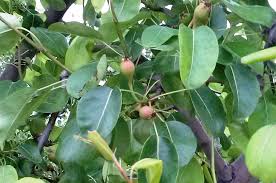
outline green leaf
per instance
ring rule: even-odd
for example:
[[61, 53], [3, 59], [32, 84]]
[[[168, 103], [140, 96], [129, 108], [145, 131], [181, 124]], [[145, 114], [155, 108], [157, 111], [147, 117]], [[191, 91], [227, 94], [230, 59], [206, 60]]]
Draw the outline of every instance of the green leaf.
[[25, 177], [15, 182], [16, 183], [44, 183], [46, 182], [40, 179], [29, 177]]
[[41, 96], [39, 96], [35, 99], [33, 101], [34, 95], [34, 90], [30, 88], [26, 88], [15, 92], [11, 95], [10, 95], [5, 99], [0, 102], [0, 117], [1, 115], [0, 122], [1, 126], [0, 127], [0, 148], [3, 149], [5, 140], [12, 135], [19, 126], [25, 124], [25, 121], [32, 113], [43, 101], [45, 98], [45, 94]]
[[175, 29], [170, 28], [166, 26], [154, 25], [147, 27], [143, 32], [141, 39], [142, 43], [143, 46], [147, 48], [160, 46], [161, 45], [167, 41], [173, 36], [177, 36], [178, 35], [178, 31]]
[[[173, 74], [169, 73], [171, 74], [165, 74], [162, 78], [162, 85], [164, 89], [166, 92], [170, 92], [179, 90], [183, 90], [183, 92], [180, 92], [172, 94], [166, 97], [171, 98], [171, 99], [173, 103], [174, 104], [181, 108], [184, 108], [188, 110], [193, 113], [193, 107], [188, 91], [184, 91], [184, 89], [185, 89], [181, 80], [178, 73]], [[175, 81], [173, 82], [170, 81]]]
[[180, 27], [179, 32], [180, 59], [180, 71], [181, 79], [187, 89], [194, 89], [198, 88], [202, 85], [208, 80], [215, 68], [218, 57], [219, 48], [216, 36], [212, 30], [206, 26], [201, 26], [193, 30], [189, 28], [182, 24]]
[[275, 18], [275, 14], [273, 10], [269, 7], [262, 6], [256, 5], [243, 5], [239, 4], [232, 0], [228, 1], [227, 0], [223, 0], [224, 3], [229, 9], [240, 17], [250, 22], [260, 24], [269, 27], [271, 26]]
[[157, 137], [153, 135], [146, 141], [143, 147], [140, 157], [140, 159], [149, 158], [159, 159], [162, 160], [163, 164], [163, 172], [160, 183], [162, 183], [175, 182], [176, 180], [178, 169], [178, 157], [176, 149], [174, 145], [168, 138], [162, 137]]
[[232, 123], [228, 125], [228, 128], [230, 132], [232, 140], [237, 147], [238, 148], [244, 153], [246, 150], [246, 148], [250, 138], [248, 133], [248, 129], [247, 129], [246, 125], [238, 123]]
[[170, 121], [167, 123], [171, 136], [171, 137], [176, 148], [178, 155], [179, 163], [179, 167], [181, 167], [187, 165], [194, 155], [197, 147], [197, 141], [195, 136], [192, 131], [188, 126], [183, 123], [176, 121]]
[[[103, 36], [104, 41], [109, 42], [110, 42], [114, 41], [117, 37], [116, 27], [115, 26], [113, 22], [108, 22], [103, 24], [102, 24], [99, 29], [99, 31]], [[123, 22], [120, 23], [120, 27], [123, 32], [128, 28], [135, 24], [139, 21], [145, 19], [150, 18], [152, 13], [147, 11], [141, 11], [141, 12], [131, 19], [127, 21]]]
[[220, 136], [224, 131], [226, 120], [226, 115], [222, 104], [220, 100], [212, 90], [205, 86], [204, 86], [200, 88], [199, 89], [190, 91], [191, 98], [196, 112], [198, 116], [205, 126], [211, 131], [214, 136]]
[[204, 175], [201, 167], [198, 161], [194, 158], [193, 158], [188, 165], [187, 165], [179, 170], [178, 176], [177, 179], [177, 183], [204, 183]]
[[[17, 44], [20, 39], [20, 37], [16, 32], [11, 29], [5, 24], [1, 21], [0, 22], [0, 54], [6, 53], [7, 52], [11, 50]], [[6, 13], [0, 13], [0, 16], [6, 20], [8, 22], [14, 27], [21, 27], [21, 23], [19, 20], [19, 18], [13, 15]]]
[[82, 97], [78, 104], [77, 111], [77, 116], [78, 124], [81, 129], [86, 131], [88, 130], [92, 131], [94, 130], [98, 132], [104, 138], [108, 136], [116, 125], [121, 110], [122, 100], [122, 96], [120, 91], [118, 88], [112, 89], [108, 87], [99, 87], [91, 90]]
[[160, 160], [148, 158], [146, 158], [137, 162], [132, 166], [132, 170], [136, 170], [145, 169], [146, 171], [146, 176], [148, 183], [159, 183], [161, 178], [163, 166], [162, 161]]
[[[89, 181], [89, 176], [88, 178], [87, 173], [83, 167], [78, 165], [79, 164], [71, 163], [65, 163], [64, 165], [64, 169], [65, 173], [64, 174], [59, 182], [60, 183], [74, 183], [78, 182], [83, 183], [91, 183], [91, 181]], [[93, 162], [93, 165], [96, 164], [94, 160]], [[95, 178], [94, 176], [93, 174], [93, 178]], [[90, 166], [91, 167], [92, 163]]]
[[97, 66], [97, 80], [101, 80], [104, 79], [104, 78], [106, 74], [107, 68], [108, 64], [107, 66], [107, 60], [106, 55], [103, 55], [100, 59], [100, 60]]
[[112, 4], [114, 8], [115, 13], [119, 22], [122, 22], [127, 21], [131, 19], [136, 16], [139, 12], [140, 8], [141, 0], [113, 0], [112, 3]]
[[93, 63], [86, 65], [76, 71], [70, 75], [66, 84], [67, 93], [76, 98], [80, 98], [85, 92], [86, 91], [82, 91], [85, 89], [85, 85], [90, 81], [96, 88], [97, 83], [96, 81], [97, 67], [97, 63]]
[[9, 165], [4, 165], [6, 166], [0, 166], [0, 180], [6, 183], [13, 183], [17, 181], [18, 180], [18, 176], [16, 170], [13, 166]]
[[66, 90], [62, 88], [58, 88], [50, 92], [48, 97], [45, 102], [44, 102], [39, 106], [37, 110], [38, 112], [47, 113], [51, 113], [55, 112], [62, 111], [66, 104], [67, 104], [69, 97], [66, 92]]
[[217, 38], [220, 38], [224, 33], [227, 28], [227, 22], [226, 15], [224, 11], [222, 6], [220, 5], [214, 5], [212, 8], [210, 24], [210, 26], [216, 34]]
[[18, 90], [26, 88], [29, 85], [23, 81], [11, 82], [13, 81], [3, 80], [5, 81], [0, 81], [0, 101], [4, 100], [7, 97]]
[[139, 26], [132, 27], [128, 32], [125, 37], [125, 40], [128, 47], [128, 49], [132, 59], [135, 60], [141, 55], [143, 48], [143, 46], [142, 46], [138, 43], [136, 41], [141, 39], [142, 34], [144, 30], [144, 26], [139, 25]]
[[188, 126], [183, 123], [177, 121], [173, 121], [163, 122], [159, 120], [155, 120], [157, 131], [160, 137], [161, 136], [166, 137], [171, 140], [171, 141], [174, 145], [176, 148], [178, 154], [179, 164], [179, 168], [180, 168], [188, 164], [189, 162], [193, 157], [195, 153], [197, 146], [197, 142], [196, 138], [191, 130]]
[[164, 52], [164, 51], [157, 54], [154, 60], [154, 64], [153, 68], [156, 73], [165, 73], [178, 72], [179, 70], [179, 54], [174, 51], [168, 52]]
[[242, 120], [248, 117], [254, 110], [258, 102], [260, 96], [261, 96], [259, 84], [256, 75], [248, 68], [244, 66], [239, 64], [234, 64], [236, 65], [227, 66], [225, 70], [225, 74], [227, 78], [231, 88], [231, 90], [233, 94], [233, 103], [231, 111], [227, 111], [231, 113], [232, 113], [234, 119], [238, 120]]
[[76, 22], [56, 22], [58, 23], [51, 24], [49, 28], [49, 30], [53, 31], [66, 33], [79, 36], [86, 37], [94, 39], [102, 39], [102, 35], [97, 31], [90, 27], [86, 26], [82, 23]]
[[107, 0], [91, 0], [91, 2], [96, 11], [96, 12], [100, 12], [106, 1]]
[[127, 155], [128, 155], [128, 151], [130, 147], [131, 143], [131, 138], [130, 129], [128, 125], [130, 122], [125, 121], [123, 118], [119, 118], [119, 119], [113, 131], [112, 145], [112, 149], [116, 149], [116, 152], [113, 152], [117, 155], [116, 156], [120, 157], [124, 160], [125, 160]]
[[31, 30], [34, 34], [40, 41], [44, 47], [48, 50], [55, 56], [62, 58], [64, 58], [67, 50], [68, 48], [68, 43], [66, 37], [60, 33], [49, 31], [48, 29], [42, 28], [31, 28]]
[[66, 53], [65, 60], [65, 66], [70, 69], [70, 70], [75, 71], [82, 67], [83, 66], [88, 64], [92, 59], [92, 49], [94, 45], [94, 41], [90, 39], [88, 39], [84, 37], [76, 37], [71, 43]]
[[255, 110], [249, 118], [248, 121], [248, 125], [249, 131], [251, 135], [255, 133], [258, 129], [266, 125], [272, 124], [276, 123], [276, 104], [274, 103], [273, 102], [272, 94], [271, 94], [268, 92], [263, 95], [263, 96], [259, 101], [259, 102]]
[[42, 158], [40, 152], [38, 148], [37, 143], [33, 142], [35, 141], [30, 140], [26, 142], [25, 143], [20, 145], [18, 148], [18, 152], [22, 155], [27, 159], [33, 162], [34, 163], [40, 163], [42, 162]]
[[72, 163], [77, 164], [82, 167], [87, 167], [91, 165], [96, 157], [97, 157], [97, 153], [96, 149], [92, 146], [74, 137], [76, 135], [83, 136], [77, 124], [77, 120], [73, 117], [70, 117], [70, 118], [62, 132], [62, 133], [59, 139], [58, 146], [56, 152], [56, 156], [58, 160], [64, 163]]

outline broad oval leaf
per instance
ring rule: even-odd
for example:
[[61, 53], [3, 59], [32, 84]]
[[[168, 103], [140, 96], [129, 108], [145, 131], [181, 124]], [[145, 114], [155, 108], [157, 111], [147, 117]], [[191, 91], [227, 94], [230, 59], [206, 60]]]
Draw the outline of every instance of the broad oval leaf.
[[13, 183], [17, 181], [18, 179], [17, 171], [16, 170], [13, 166], [9, 165], [3, 165], [5, 166], [0, 166], [0, 180], [6, 183]]
[[[20, 37], [16, 32], [9, 28], [6, 24], [1, 21], [0, 22], [0, 54], [2, 54], [8, 51], [13, 48], [17, 44], [20, 39]], [[0, 16], [6, 20], [8, 22], [14, 27], [21, 27], [21, 23], [19, 20], [19, 18], [13, 15], [6, 13], [0, 13]]]
[[23, 89], [27, 87], [28, 87], [27, 83], [23, 81], [11, 82], [13, 81], [3, 80], [5, 81], [0, 81], [0, 101], [3, 100], [10, 95], [18, 90]]
[[202, 86], [202, 87], [196, 90], [194, 90], [190, 91], [190, 93], [193, 105], [198, 116], [205, 126], [211, 131], [214, 136], [218, 136], [222, 134], [224, 131], [226, 120], [226, 115], [222, 104], [220, 100], [216, 94], [207, 87], [206, 86]]
[[76, 37], [71, 43], [66, 53], [65, 60], [65, 66], [69, 68], [70, 70], [75, 71], [82, 67], [83, 66], [88, 64], [92, 59], [92, 49], [94, 45], [94, 41], [90, 39], [88, 39], [84, 37]]
[[162, 183], [175, 182], [176, 180], [178, 169], [178, 157], [176, 149], [174, 145], [168, 138], [159, 136], [157, 138], [154, 134], [146, 141], [143, 147], [140, 157], [140, 159], [149, 158], [159, 159], [162, 160], [163, 164], [163, 171], [160, 183]]
[[189, 164], [179, 170], [177, 181], [177, 183], [204, 183], [204, 175], [201, 167], [198, 161], [194, 158], [189, 162]]
[[49, 30], [66, 33], [79, 36], [92, 38], [101, 39], [102, 39], [102, 35], [97, 31], [90, 27], [86, 26], [82, 23], [76, 22], [56, 22], [58, 23], [51, 24], [49, 28]]
[[68, 43], [66, 37], [60, 33], [56, 32], [49, 31], [48, 29], [42, 28], [31, 28], [31, 30], [34, 34], [40, 41], [44, 47], [48, 50], [55, 56], [62, 58], [64, 58], [67, 50], [68, 48]]
[[214, 31], [218, 39], [219, 38], [220, 38], [224, 33], [227, 28], [227, 24], [226, 13], [224, 11], [222, 6], [220, 5], [214, 5], [212, 8], [210, 23], [210, 26]]
[[97, 84], [96, 80], [97, 70], [97, 64], [96, 62], [84, 66], [71, 74], [66, 84], [66, 88], [68, 93], [72, 96], [76, 98], [79, 98], [84, 92], [85, 85], [91, 81], [91, 84], [95, 83], [95, 87]]
[[33, 162], [34, 163], [41, 163], [42, 161], [42, 157], [38, 148], [37, 143], [33, 142], [35, 141], [30, 140], [26, 142], [25, 143], [20, 145], [18, 148], [18, 152], [22, 155], [27, 159]]
[[132, 167], [133, 170], [145, 169], [146, 171], [146, 175], [148, 183], [159, 183], [161, 178], [163, 166], [163, 164], [161, 160], [153, 159], [149, 158], [145, 158], [135, 163]]
[[256, 5], [242, 5], [232, 0], [223, 0], [224, 3], [229, 9], [242, 18], [248, 21], [270, 27], [275, 19], [275, 12], [269, 7], [262, 6]]
[[194, 155], [197, 147], [197, 141], [195, 136], [191, 129], [186, 125], [183, 123], [176, 121], [169, 121], [167, 124], [170, 132], [173, 143], [175, 145], [178, 155], [179, 163], [179, 167], [181, 167], [187, 165], [190, 161]]
[[40, 105], [36, 111], [38, 112], [47, 113], [51, 113], [55, 112], [62, 111], [65, 106], [67, 103], [69, 99], [69, 97], [65, 89], [63, 88], [59, 88], [50, 92], [48, 97], [45, 102], [44, 102]]
[[141, 39], [142, 43], [143, 46], [147, 48], [160, 46], [161, 45], [167, 41], [173, 36], [177, 36], [178, 35], [178, 31], [175, 29], [170, 28], [166, 26], [155, 25], [151, 25], [153, 26], [148, 27], [143, 31]]
[[78, 124], [81, 129], [86, 131], [88, 130], [92, 131], [95, 130], [104, 138], [108, 136], [116, 125], [121, 110], [122, 100], [122, 96], [120, 90], [117, 88], [113, 89], [103, 86], [105, 87], [99, 87], [91, 90], [84, 95], [79, 102], [77, 108], [77, 118]]
[[0, 148], [3, 149], [5, 140], [14, 133], [17, 128], [19, 126], [24, 124], [26, 119], [30, 116], [35, 109], [42, 103], [45, 98], [45, 94], [34, 99], [34, 90], [30, 88], [26, 88], [15, 92], [9, 96], [5, 99], [0, 102]]
[[231, 65], [227, 66], [225, 70], [225, 74], [227, 78], [231, 88], [233, 95], [233, 101], [232, 110], [228, 112], [232, 113], [234, 119], [238, 120], [242, 120], [248, 117], [254, 110], [258, 102], [259, 98], [261, 95], [260, 91], [260, 87], [256, 76], [249, 68], [240, 64], [234, 64], [236, 65]]
[[115, 13], [119, 22], [122, 22], [127, 21], [131, 19], [136, 16], [139, 12], [141, 1], [142, 0], [113, 0], [112, 3], [112, 4], [114, 8]]
[[178, 72], [179, 70], [179, 55], [176, 51], [166, 52], [164, 51], [157, 54], [154, 60], [154, 64], [153, 68], [156, 73], [167, 73]]
[[156, 127], [157, 127], [157, 131], [160, 136], [162, 136], [166, 137], [171, 140], [171, 142], [175, 145], [178, 155], [179, 163], [179, 167], [182, 167], [188, 164], [189, 162], [193, 157], [195, 153], [197, 146], [197, 140], [191, 129], [186, 125], [183, 123], [176, 121], [160, 122], [162, 121], [155, 121]]
[[180, 69], [180, 73], [181, 79], [187, 89], [194, 89], [198, 88], [202, 85], [208, 80], [215, 68], [216, 64], [218, 58], [219, 48], [216, 36], [210, 28], [206, 26], [201, 26], [193, 30], [189, 28], [182, 24], [179, 29], [179, 38], [180, 56], [179, 65]]
[[56, 152], [56, 156], [58, 160], [64, 163], [74, 163], [79, 165], [80, 166], [84, 167], [88, 166], [88, 164], [92, 163], [95, 158], [97, 157], [97, 153], [96, 149], [92, 146], [74, 137], [76, 135], [82, 135], [80, 130], [77, 124], [77, 120], [73, 117], [70, 117], [70, 118], [62, 132], [59, 138], [58, 146]]

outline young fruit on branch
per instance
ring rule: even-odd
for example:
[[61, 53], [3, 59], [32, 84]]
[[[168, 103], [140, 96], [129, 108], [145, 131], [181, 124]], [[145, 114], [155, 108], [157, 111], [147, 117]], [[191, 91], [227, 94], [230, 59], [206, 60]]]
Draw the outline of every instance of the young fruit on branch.
[[128, 77], [132, 77], [135, 71], [135, 66], [133, 62], [128, 58], [123, 58], [121, 63], [120, 66], [121, 73]]
[[147, 106], [141, 106], [143, 107], [139, 108], [139, 116], [143, 119], [148, 119], [152, 118], [152, 117], [154, 113], [154, 111], [153, 107], [149, 106], [145, 105]]
[[208, 23], [211, 10], [211, 4], [208, 2], [200, 2], [198, 6], [195, 8], [194, 13], [193, 19], [190, 26], [193, 25], [193, 28], [195, 28], [202, 25], [207, 25]]

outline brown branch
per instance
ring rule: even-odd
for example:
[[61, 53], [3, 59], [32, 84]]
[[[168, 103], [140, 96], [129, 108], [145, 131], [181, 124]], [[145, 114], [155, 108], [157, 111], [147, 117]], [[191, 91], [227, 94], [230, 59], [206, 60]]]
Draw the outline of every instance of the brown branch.
[[[249, 173], [245, 164], [243, 156], [242, 156], [236, 160], [236, 161], [231, 164], [226, 163], [219, 153], [217, 149], [215, 149], [214, 155], [216, 172], [218, 180], [218, 183], [256, 183], [257, 180], [253, 177]], [[187, 125], [191, 128], [197, 139], [198, 143], [198, 144], [203, 150], [210, 161], [211, 159], [211, 150], [212, 144], [211, 140], [203, 126], [201, 122], [196, 117], [192, 116], [189, 112], [184, 109], [176, 107], [176, 108], [181, 115], [187, 120]]]
[[58, 116], [59, 112], [55, 112], [57, 113], [52, 113], [49, 119], [48, 123], [41, 136], [39, 137], [38, 146], [39, 151], [41, 151], [46, 143], [48, 142], [48, 137], [49, 139], [50, 134], [53, 129], [55, 125], [56, 120]]

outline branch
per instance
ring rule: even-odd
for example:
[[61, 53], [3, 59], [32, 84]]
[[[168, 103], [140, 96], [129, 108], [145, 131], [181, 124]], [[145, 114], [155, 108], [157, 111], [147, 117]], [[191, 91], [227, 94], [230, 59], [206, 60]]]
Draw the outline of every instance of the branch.
[[[45, 12], [47, 19], [45, 24], [48, 26], [53, 23], [60, 21], [63, 17], [63, 16], [71, 5], [71, 4], [75, 2], [75, 0], [65, 0], [66, 6], [66, 8], [62, 11], [56, 11], [51, 8], [45, 11]], [[19, 73], [17, 67], [16, 67], [12, 64], [7, 64], [5, 67], [4, 71], [0, 74], [0, 80], [10, 80], [15, 82], [15, 81], [19, 80]], [[26, 59], [27, 57], [31, 59], [34, 57], [37, 52], [36, 50], [35, 50], [31, 47], [24, 41], [22, 41], [22, 42], [19, 47], [20, 47], [21, 50], [18, 52], [18, 50], [15, 55], [16, 55], [20, 52], [24, 54], [21, 54], [21, 59]], [[24, 72], [26, 67], [22, 67], [22, 72]], [[13, 59], [16, 60], [16, 59], [17, 58]]]
[[[246, 166], [243, 155], [242, 155], [235, 161], [231, 164], [226, 163], [219, 153], [217, 149], [215, 149], [214, 154], [215, 165], [218, 181], [218, 183], [257, 183], [258, 181], [254, 177], [250, 175]], [[176, 107], [176, 108], [181, 115], [186, 119], [188, 123], [187, 124], [192, 130], [196, 137], [199, 145], [203, 150], [210, 161], [211, 159], [212, 142], [211, 140], [201, 123], [196, 117], [189, 115], [191, 114], [184, 109], [183, 109]]]
[[[191, 128], [197, 139], [199, 146], [202, 148], [209, 160], [211, 160], [211, 152], [212, 142], [210, 138], [199, 120], [192, 116], [185, 110], [177, 107], [177, 109], [182, 116], [188, 121], [187, 125]], [[217, 150], [218, 149], [215, 149], [214, 154], [216, 172], [217, 172], [218, 179], [224, 181], [224, 182], [228, 181], [228, 182], [232, 180], [232, 170], [230, 166], [225, 162]]]
[[38, 146], [39, 151], [41, 151], [46, 143], [48, 142], [48, 137], [49, 139], [50, 134], [53, 129], [55, 125], [56, 120], [58, 116], [59, 112], [55, 112], [57, 113], [52, 113], [48, 122], [48, 123], [41, 136], [39, 137]]

